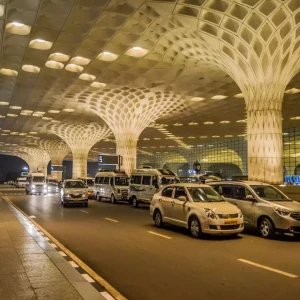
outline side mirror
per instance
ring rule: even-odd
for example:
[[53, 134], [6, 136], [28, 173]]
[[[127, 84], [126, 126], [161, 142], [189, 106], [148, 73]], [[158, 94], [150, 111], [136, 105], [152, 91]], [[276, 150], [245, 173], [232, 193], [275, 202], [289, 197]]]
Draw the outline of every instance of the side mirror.
[[247, 195], [246, 198], [246, 200], [254, 202], [255, 200], [255, 198], [251, 195]]
[[179, 201], [186, 202], [188, 201], [186, 196], [180, 196], [177, 198]]

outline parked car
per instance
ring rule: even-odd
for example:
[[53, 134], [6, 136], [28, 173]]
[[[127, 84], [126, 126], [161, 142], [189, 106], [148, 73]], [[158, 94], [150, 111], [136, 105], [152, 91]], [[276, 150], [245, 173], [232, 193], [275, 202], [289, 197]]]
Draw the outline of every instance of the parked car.
[[49, 181], [47, 185], [47, 189], [48, 193], [53, 193], [51, 194], [58, 193], [59, 193], [59, 189], [58, 182], [55, 182]]
[[204, 184], [183, 183], [179, 184], [169, 185], [153, 196], [150, 206], [150, 213], [153, 217], [154, 222], [157, 227], [162, 227], [163, 223], [168, 223], [189, 229], [191, 235], [196, 238], [201, 237], [206, 234], [219, 235], [236, 235], [243, 231], [244, 227], [243, 222], [243, 216], [241, 210], [235, 206], [227, 202], [211, 187]]
[[62, 186], [61, 193], [61, 202], [64, 207], [72, 203], [76, 203], [82, 204], [86, 207], [88, 207], [88, 191], [85, 185], [81, 180], [76, 180], [70, 179], [64, 181]]
[[289, 199], [286, 195], [273, 186], [265, 183], [246, 181], [233, 181], [227, 182], [223, 181], [218, 183], [214, 182], [209, 183], [217, 192], [224, 196], [227, 201], [237, 206], [242, 212], [244, 216], [245, 227], [254, 228], [259, 230], [262, 237], [267, 238], [271, 238], [276, 233], [291, 233], [295, 235], [300, 235], [300, 203]]
[[15, 184], [16, 188], [25, 188], [26, 184], [26, 177], [21, 177], [17, 178], [17, 179]]

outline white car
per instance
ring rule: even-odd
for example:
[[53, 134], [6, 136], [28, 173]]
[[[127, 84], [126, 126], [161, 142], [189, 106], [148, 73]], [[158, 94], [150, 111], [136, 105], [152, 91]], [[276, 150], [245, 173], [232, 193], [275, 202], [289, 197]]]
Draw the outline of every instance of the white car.
[[88, 190], [86, 185], [80, 180], [75, 180], [69, 179], [71, 180], [65, 180], [62, 187], [61, 192], [61, 202], [64, 207], [69, 204], [74, 203], [74, 204], [79, 203], [83, 204], [86, 207], [88, 207]]
[[243, 231], [244, 227], [244, 222], [242, 213], [240, 209], [224, 200], [213, 188], [208, 185], [202, 184], [197, 184], [183, 183], [170, 185], [164, 188], [153, 197], [150, 206], [150, 212], [157, 227], [162, 227], [163, 223], [168, 223], [187, 228], [193, 237], [198, 238], [206, 234], [219, 235], [236, 235]]

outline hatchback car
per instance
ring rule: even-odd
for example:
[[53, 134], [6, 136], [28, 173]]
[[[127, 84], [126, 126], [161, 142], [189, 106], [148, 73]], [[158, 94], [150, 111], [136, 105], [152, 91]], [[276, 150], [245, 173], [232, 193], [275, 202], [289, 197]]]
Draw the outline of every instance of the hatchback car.
[[65, 180], [62, 185], [61, 194], [61, 202], [64, 207], [69, 204], [74, 203], [82, 204], [86, 207], [88, 207], [88, 190], [85, 184], [80, 180]]
[[284, 234], [285, 233], [291, 233], [295, 235], [300, 235], [300, 203], [289, 199], [286, 195], [273, 186], [265, 183], [245, 181], [234, 181], [226, 182], [222, 181], [217, 183], [211, 183], [209, 184], [229, 202], [237, 206], [242, 212], [244, 216], [245, 227], [254, 228], [258, 229], [263, 238], [271, 238], [276, 232]]
[[206, 234], [219, 235], [236, 235], [244, 230], [242, 211], [235, 206], [227, 202], [212, 188], [209, 185], [185, 183], [186, 184], [176, 184], [165, 187], [161, 191], [154, 195], [150, 205], [150, 212], [157, 227], [162, 227], [163, 223], [168, 223], [187, 228], [193, 237], [198, 238]]

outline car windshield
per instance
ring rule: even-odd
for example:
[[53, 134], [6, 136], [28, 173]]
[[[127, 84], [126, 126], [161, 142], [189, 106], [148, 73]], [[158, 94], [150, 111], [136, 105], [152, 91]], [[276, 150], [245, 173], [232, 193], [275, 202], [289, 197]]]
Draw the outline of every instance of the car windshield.
[[87, 179], [86, 182], [87, 185], [90, 186], [94, 186], [94, 179]]
[[32, 180], [32, 182], [44, 182], [45, 181], [45, 177], [41, 176], [34, 176]]
[[129, 178], [125, 177], [115, 177], [115, 185], [120, 186], [128, 186], [129, 184]]
[[293, 201], [288, 198], [288, 197], [272, 186], [266, 185], [250, 185], [250, 186], [255, 192], [259, 197], [269, 201]]
[[163, 177], [162, 177], [160, 181], [162, 185], [173, 184], [179, 183], [179, 179], [175, 177], [169, 177], [165, 176]]
[[188, 190], [190, 194], [190, 195], [194, 202], [222, 202], [226, 201], [212, 188], [210, 187], [189, 187]]
[[84, 188], [85, 186], [83, 182], [81, 181], [66, 181], [65, 184], [65, 188]]

